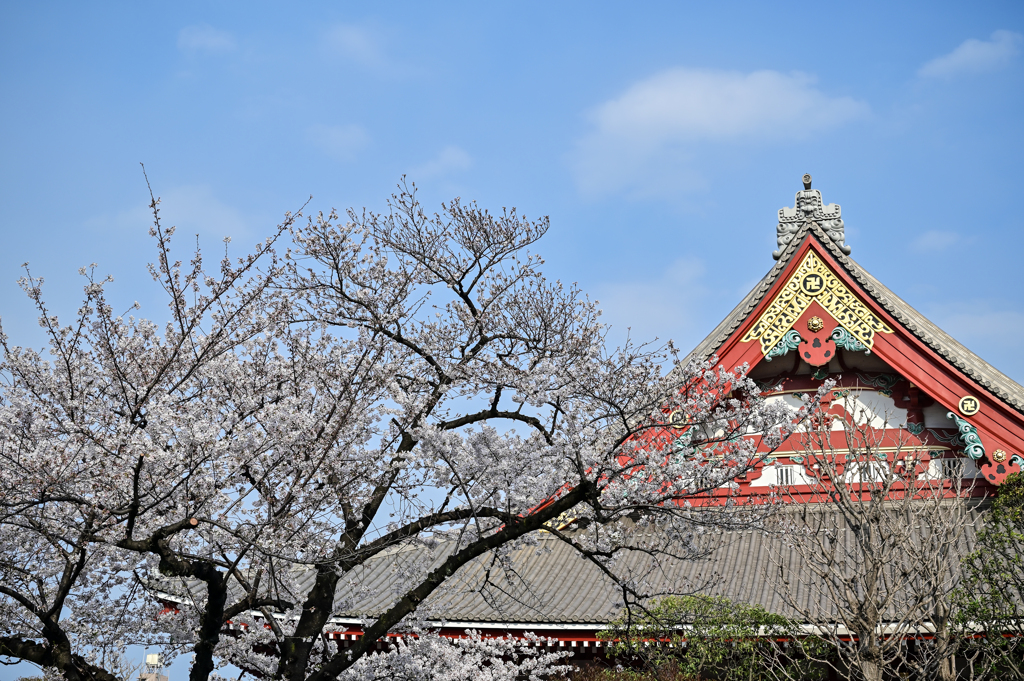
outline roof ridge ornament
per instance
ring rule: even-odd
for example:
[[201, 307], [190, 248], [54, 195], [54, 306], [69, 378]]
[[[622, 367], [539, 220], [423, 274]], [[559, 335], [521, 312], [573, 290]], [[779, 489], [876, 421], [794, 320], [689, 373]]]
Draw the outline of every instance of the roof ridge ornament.
[[774, 260], [780, 259], [785, 248], [805, 225], [816, 223], [837, 246], [844, 255], [849, 255], [852, 249], [845, 244], [844, 224], [841, 218], [841, 207], [837, 204], [824, 204], [819, 190], [811, 189], [812, 178], [810, 174], [805, 174], [802, 178], [804, 189], [795, 194], [794, 208], [784, 207], [778, 211], [777, 241], [778, 249], [772, 253]]

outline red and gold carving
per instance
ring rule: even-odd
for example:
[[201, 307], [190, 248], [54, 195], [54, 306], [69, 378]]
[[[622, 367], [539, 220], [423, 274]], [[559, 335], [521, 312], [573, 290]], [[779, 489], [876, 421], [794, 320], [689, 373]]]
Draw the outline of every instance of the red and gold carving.
[[[763, 354], [767, 355], [789, 330], [796, 327], [802, 337], [824, 332], [828, 336], [836, 326], [841, 326], [868, 350], [872, 349], [875, 333], [893, 333], [893, 329], [872, 312], [813, 251], [808, 251], [799, 265], [767, 308], [740, 341], [747, 342], [759, 340]], [[806, 325], [814, 317], [820, 317], [824, 326], [816, 332]], [[805, 315], [812, 304], [822, 311], [817, 314]], [[801, 357], [805, 351], [801, 346]]]

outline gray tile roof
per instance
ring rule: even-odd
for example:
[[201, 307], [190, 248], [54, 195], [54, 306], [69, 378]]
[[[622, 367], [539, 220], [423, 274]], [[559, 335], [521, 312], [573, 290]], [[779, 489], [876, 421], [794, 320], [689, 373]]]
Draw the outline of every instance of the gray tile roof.
[[[486, 555], [466, 565], [422, 604], [418, 614], [429, 620], [449, 622], [459, 626], [569, 625], [600, 629], [623, 612], [623, 592], [607, 575], [561, 540], [542, 532], [536, 546], [520, 546], [509, 554], [505, 569], [495, 568], [492, 555]], [[699, 593], [724, 596], [734, 601], [760, 605], [769, 611], [801, 620], [777, 588], [776, 576], [780, 561], [795, 591], [792, 596], [805, 608], [819, 613], [819, 619], [830, 619], [835, 609], [824, 590], [816, 588], [818, 580], [801, 567], [799, 554], [789, 547], [790, 540], [779, 534], [756, 530], [736, 530], [711, 533], [706, 537], [707, 554], [695, 559], [654, 559], [636, 554], [615, 567], [617, 574], [644, 584], [645, 593], [656, 595]], [[401, 574], [419, 561], [416, 572], [422, 575], [424, 567], [439, 565], [451, 552], [443, 546], [429, 553], [423, 547], [407, 547], [378, 556], [347, 574], [339, 586], [337, 602], [349, 605], [335, 614], [341, 622], [381, 615], [407, 584]], [[983, 506], [974, 506], [963, 549], [972, 551], [976, 529], [981, 526]], [[298, 581], [302, 593], [312, 585], [313, 571], [309, 570]], [[200, 582], [188, 585], [200, 597], [204, 589]], [[175, 593], [174, 585], [165, 583], [164, 592]], [[835, 512], [823, 507], [808, 513]], [[852, 533], [847, 533], [847, 544], [852, 546]], [[838, 515], [834, 526], [843, 527]], [[803, 512], [793, 508], [782, 513]]]
[[[436, 592], [424, 603], [426, 617], [466, 623], [608, 624], [623, 611], [623, 591], [597, 567], [581, 557], [573, 548], [551, 535], [543, 534], [536, 547], [523, 547], [511, 553], [508, 571], [492, 570], [490, 586], [485, 586], [485, 573], [492, 560], [488, 555], [462, 568], [445, 590]], [[756, 530], [736, 530], [717, 533], [709, 539], [714, 542], [706, 556], [691, 560], [663, 559], [656, 561], [638, 555], [616, 566], [616, 572], [645, 584], [647, 594], [696, 593], [724, 596], [734, 601], [760, 605], [770, 611], [799, 620], [798, 610], [791, 607], [778, 589], [776, 577], [780, 561], [795, 591], [791, 596], [806, 609], [819, 613], [819, 618], [831, 619], [837, 610], [790, 546], [790, 539], [779, 534]], [[378, 615], [389, 604], [387, 596], [365, 600], [339, 616], [346, 617]], [[367, 578], [377, 586], [386, 587], [388, 576], [394, 574], [389, 562], [401, 557], [397, 553], [367, 567]], [[962, 550], [973, 550], [976, 532], [983, 522], [984, 502], [971, 508]], [[828, 526], [844, 527], [840, 514], [826, 506], [807, 513], [835, 513]], [[852, 533], [845, 532], [851, 555], [856, 555]], [[782, 513], [804, 512], [793, 508]]]
[[[494, 566], [491, 555], [484, 556], [460, 569], [450, 582], [430, 596], [421, 607], [421, 613], [432, 619], [467, 622], [599, 624], [612, 621], [622, 609], [623, 593], [601, 570], [565, 543], [543, 532], [536, 546], [526, 546], [513, 551], [504, 566]], [[616, 567], [636, 579], [652, 582], [656, 589], [667, 593], [682, 590], [689, 591], [710, 581], [700, 574], [707, 565], [678, 561], [653, 561], [645, 556], [632, 556]], [[387, 574], [393, 573], [394, 565], [386, 566], [390, 561], [403, 562], [403, 551], [367, 565], [366, 576], [368, 582], [387, 591]], [[343, 617], [371, 616], [382, 612], [390, 600], [385, 592], [358, 603], [347, 611], [338, 614]], [[340, 599], [349, 596], [346, 589], [339, 592]], [[406, 560], [414, 560], [415, 550], [411, 554]], [[444, 559], [439, 556], [434, 562], [438, 564]]]
[[740, 303], [687, 357], [684, 364], [692, 360], [703, 360], [713, 355], [744, 321], [767, 294], [806, 238], [814, 238], [821, 243], [852, 278], [859, 284], [862, 294], [875, 301], [915, 336], [958, 369], [967, 377], [992, 393], [1020, 412], [1024, 413], [1024, 387], [993, 367], [941, 329], [890, 290], [851, 258], [843, 254], [832, 240], [827, 237], [815, 223], [805, 225], [785, 248], [780, 258], [772, 268]]

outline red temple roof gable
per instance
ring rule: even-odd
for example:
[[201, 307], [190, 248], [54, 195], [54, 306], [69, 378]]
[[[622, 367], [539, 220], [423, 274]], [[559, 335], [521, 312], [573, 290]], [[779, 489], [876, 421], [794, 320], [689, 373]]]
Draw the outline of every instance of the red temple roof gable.
[[838, 205], [823, 205], [819, 191], [810, 189], [810, 176], [804, 176], [804, 191], [797, 193], [796, 208], [779, 211], [777, 263], [732, 312], [686, 359], [704, 359], [716, 354], [724, 366], [750, 365], [752, 377], [802, 373], [817, 381], [861, 373], [890, 376], [901, 383], [900, 406], [920, 401], [937, 404], [950, 415], [948, 427], [976, 433], [981, 446], [966, 450], [988, 481], [998, 484], [1010, 473], [1019, 471], [1024, 463], [1024, 388], [962, 345], [883, 285], [850, 257]]

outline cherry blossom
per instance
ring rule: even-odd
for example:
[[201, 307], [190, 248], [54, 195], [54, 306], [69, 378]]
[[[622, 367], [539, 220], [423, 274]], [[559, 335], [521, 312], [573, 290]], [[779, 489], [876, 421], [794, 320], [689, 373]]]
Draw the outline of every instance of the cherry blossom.
[[[118, 655], [128, 643], [158, 646], [168, 655], [192, 654], [191, 680], [204, 681], [227, 664], [270, 677], [294, 680], [465, 678], [459, 670], [485, 668], [492, 679], [545, 675], [560, 664], [559, 654], [536, 654], [530, 640], [494, 639], [475, 633], [453, 641], [437, 636], [431, 596], [455, 587], [450, 577], [475, 560], [504, 571], [511, 551], [548, 532], [571, 545], [621, 586], [624, 604], [641, 604], [652, 595], [646, 575], [655, 557], [684, 560], [708, 550], [704, 540], [715, 528], [757, 523], [769, 507], [707, 502], [784, 439], [808, 412], [765, 402], [744, 369], [681, 361], [673, 346], [634, 344], [609, 351], [598, 306], [573, 285], [545, 280], [534, 246], [550, 228], [546, 219], [528, 221], [512, 209], [496, 215], [457, 200], [428, 215], [410, 189], [402, 187], [386, 212], [290, 216], [245, 258], [223, 259], [209, 272], [198, 249], [186, 265], [172, 256], [173, 228], [165, 229], [153, 200], [156, 261], [150, 272], [169, 300], [164, 324], [113, 311], [105, 294], [110, 282], [85, 269], [84, 302], [71, 322], [64, 324], [45, 306], [41, 280], [28, 272], [21, 285], [36, 305], [49, 345], [45, 354], [12, 344], [3, 334], [0, 397], [0, 612], [4, 617], [0, 655], [32, 661], [70, 680], [126, 678], [131, 662]], [[371, 597], [385, 597], [386, 606], [365, 619], [360, 640], [340, 650], [327, 636], [333, 618]], [[354, 577], [362, 565], [390, 559], [398, 548], [409, 549], [386, 593], [367, 593]], [[394, 632], [411, 634], [379, 651], [375, 644]]]

